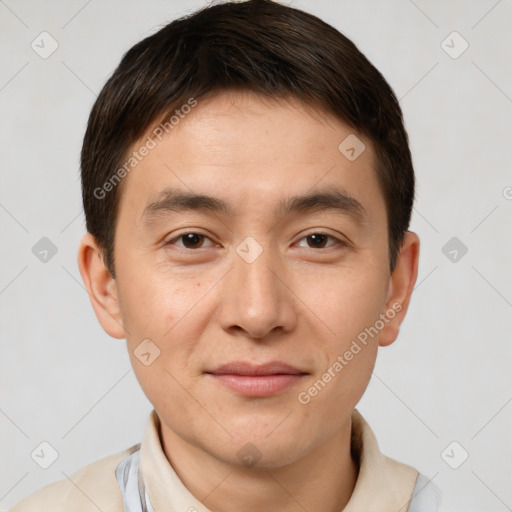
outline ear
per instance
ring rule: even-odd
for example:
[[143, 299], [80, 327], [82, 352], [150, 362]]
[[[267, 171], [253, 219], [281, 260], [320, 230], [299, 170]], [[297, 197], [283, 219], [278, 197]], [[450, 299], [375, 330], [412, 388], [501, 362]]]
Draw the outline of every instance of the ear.
[[120, 339], [125, 338], [125, 331], [123, 326], [118, 297], [116, 281], [111, 275], [106, 266], [103, 259], [103, 252], [97, 243], [93, 235], [87, 233], [83, 237], [80, 243], [78, 253], [78, 264], [81, 275], [90, 298], [92, 306], [99, 321], [103, 328], [110, 336]]
[[380, 334], [379, 341], [379, 346], [387, 346], [394, 342], [398, 335], [400, 326], [406, 314], [409, 304], [412, 292], [417, 279], [419, 258], [420, 241], [418, 236], [415, 233], [407, 231], [405, 235], [397, 261], [396, 266], [390, 278], [386, 303], [386, 317], [388, 320]]

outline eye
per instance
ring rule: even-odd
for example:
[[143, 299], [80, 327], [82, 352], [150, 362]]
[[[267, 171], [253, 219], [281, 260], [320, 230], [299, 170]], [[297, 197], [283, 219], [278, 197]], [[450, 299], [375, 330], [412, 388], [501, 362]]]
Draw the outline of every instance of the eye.
[[[190, 232], [178, 236], [166, 242], [166, 245], [177, 245], [178, 247], [182, 247], [186, 249], [197, 249], [205, 247], [205, 241], [209, 240], [211, 242], [209, 238], [199, 233], [194, 232]], [[182, 244], [174, 243], [177, 241], [182, 241]]]
[[338, 243], [330, 245], [336, 245], [345, 246], [346, 244], [340, 240], [330, 235], [323, 233], [313, 233], [306, 236], [301, 239], [298, 245], [304, 247], [301, 243], [305, 239], [308, 248], [319, 248], [321, 249], [326, 248], [327, 242], [329, 239], [333, 240]]

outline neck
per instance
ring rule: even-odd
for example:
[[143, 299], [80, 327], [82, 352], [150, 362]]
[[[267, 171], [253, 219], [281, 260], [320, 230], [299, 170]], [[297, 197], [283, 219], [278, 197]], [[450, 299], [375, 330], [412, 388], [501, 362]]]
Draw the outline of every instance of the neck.
[[254, 512], [279, 510], [281, 512], [295, 512], [307, 510], [322, 510], [326, 512], [338, 512], [344, 508], [349, 500], [357, 479], [358, 467], [351, 455], [350, 445], [351, 437], [351, 423], [350, 418], [344, 426], [332, 436], [300, 458], [287, 465], [276, 468], [255, 467], [246, 468], [224, 462], [194, 445], [189, 444], [162, 424], [161, 437], [165, 454], [180, 479], [190, 492], [213, 512]]

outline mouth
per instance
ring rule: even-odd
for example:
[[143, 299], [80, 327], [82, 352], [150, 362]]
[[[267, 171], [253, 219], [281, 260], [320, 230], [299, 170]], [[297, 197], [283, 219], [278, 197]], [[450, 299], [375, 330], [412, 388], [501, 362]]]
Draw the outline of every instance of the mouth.
[[249, 397], [266, 397], [275, 395], [296, 384], [302, 380], [308, 373], [282, 362], [276, 361], [260, 365], [254, 365], [244, 362], [235, 362], [223, 365], [213, 370], [204, 372], [211, 376], [216, 382], [225, 387], [238, 394]]

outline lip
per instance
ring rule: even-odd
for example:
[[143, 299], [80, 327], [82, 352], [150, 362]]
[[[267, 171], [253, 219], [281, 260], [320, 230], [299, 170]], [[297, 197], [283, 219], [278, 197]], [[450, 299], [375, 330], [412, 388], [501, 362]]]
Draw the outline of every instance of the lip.
[[254, 365], [244, 362], [235, 362], [226, 364], [206, 373], [212, 376], [218, 383], [239, 394], [249, 397], [265, 397], [274, 395], [298, 383], [307, 373], [285, 363], [276, 361], [260, 365]]
[[236, 361], [221, 366], [211, 371], [206, 372], [216, 375], [223, 374], [250, 376], [264, 376], [280, 374], [289, 375], [294, 375], [306, 373], [286, 363], [278, 361], [274, 361], [259, 365], [255, 365], [247, 362], [240, 361]]

